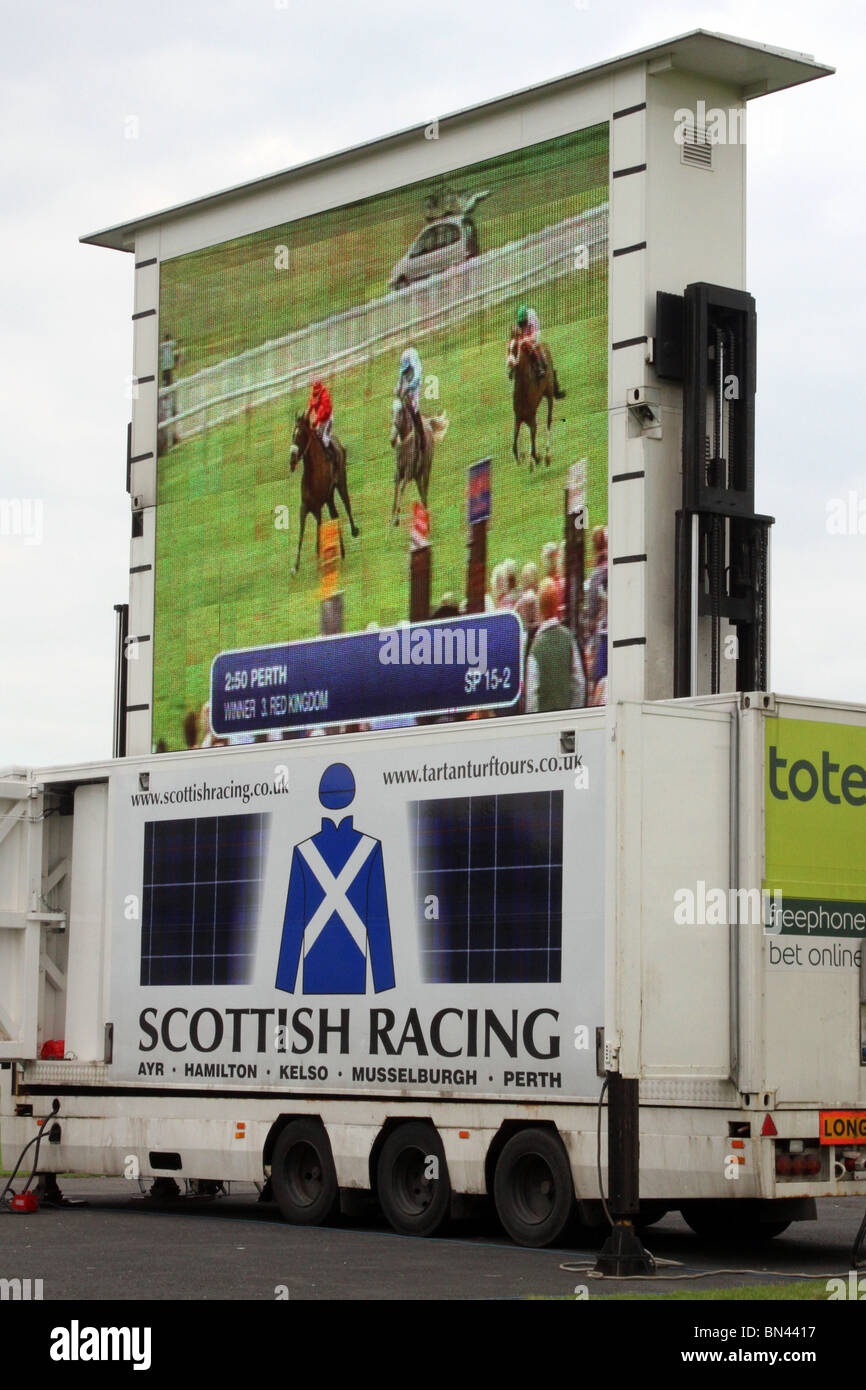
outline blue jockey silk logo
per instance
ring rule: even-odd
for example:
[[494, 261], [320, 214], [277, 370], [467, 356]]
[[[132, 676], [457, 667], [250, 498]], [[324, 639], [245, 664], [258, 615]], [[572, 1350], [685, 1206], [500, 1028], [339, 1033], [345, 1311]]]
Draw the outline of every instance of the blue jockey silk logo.
[[[336, 821], [323, 816], [319, 832], [294, 847], [275, 987], [294, 994], [300, 969], [302, 994], [366, 994], [370, 979], [376, 993], [393, 988], [395, 981], [381, 841], [354, 828], [352, 815]], [[321, 776], [318, 799], [326, 809], [339, 810], [350, 804], [356, 795], [353, 774], [345, 764], [331, 764]]]

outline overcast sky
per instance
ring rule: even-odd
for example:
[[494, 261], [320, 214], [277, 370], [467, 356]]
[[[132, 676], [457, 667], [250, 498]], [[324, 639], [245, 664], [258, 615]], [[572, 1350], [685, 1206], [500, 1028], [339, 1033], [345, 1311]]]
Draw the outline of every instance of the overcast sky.
[[[0, 399], [3, 409], [0, 498], [42, 505], [43, 542], [27, 545], [24, 535], [0, 535], [0, 765], [64, 763], [110, 756], [115, 603], [127, 600], [130, 522], [125, 483], [126, 379], [131, 369], [132, 256], [77, 244], [79, 235], [226, 187], [699, 27], [808, 53], [838, 69], [837, 75], [749, 104], [749, 287], [758, 305], [757, 506], [778, 518], [773, 534], [772, 685], [777, 691], [866, 702], [866, 535], [827, 533], [827, 503], [853, 492], [866, 510], [863, 361], [864, 278], [862, 97], [866, 20], [858, 4], [793, 0], [708, 4], [586, 0], [444, 0], [420, 7], [389, 0], [331, 0], [327, 7], [296, 0], [153, 0], [143, 8], [118, 0], [4, 5], [0, 159], [3, 226]], [[129, 116], [137, 117], [139, 138], [124, 138]]]

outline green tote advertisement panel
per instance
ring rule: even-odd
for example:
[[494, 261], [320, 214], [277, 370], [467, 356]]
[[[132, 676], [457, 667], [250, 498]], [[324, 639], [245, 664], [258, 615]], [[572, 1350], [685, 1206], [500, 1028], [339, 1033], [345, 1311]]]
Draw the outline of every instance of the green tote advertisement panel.
[[765, 750], [766, 770], [765, 797], [766, 857], [764, 888], [777, 896], [772, 908], [772, 934], [768, 941], [770, 965], [830, 969], [859, 967], [863, 940], [866, 935], [866, 729], [860, 726], [783, 718], [766, 720]]

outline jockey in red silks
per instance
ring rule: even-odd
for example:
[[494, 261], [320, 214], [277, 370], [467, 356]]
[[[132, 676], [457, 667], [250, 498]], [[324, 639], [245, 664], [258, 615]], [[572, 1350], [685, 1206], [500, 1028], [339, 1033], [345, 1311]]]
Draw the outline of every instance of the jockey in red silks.
[[332, 485], [337, 483], [337, 456], [336, 449], [332, 440], [333, 408], [330, 394], [327, 387], [318, 379], [313, 382], [306, 412], [310, 426], [317, 434], [323, 446], [331, 467]]

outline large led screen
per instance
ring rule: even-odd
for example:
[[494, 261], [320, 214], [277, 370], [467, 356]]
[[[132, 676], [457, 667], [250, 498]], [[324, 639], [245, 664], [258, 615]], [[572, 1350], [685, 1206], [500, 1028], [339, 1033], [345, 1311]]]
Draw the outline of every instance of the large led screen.
[[158, 460], [154, 632], [153, 744], [156, 751], [604, 704], [607, 680], [607, 295], [608, 133], [605, 124], [162, 263], [160, 271]]

